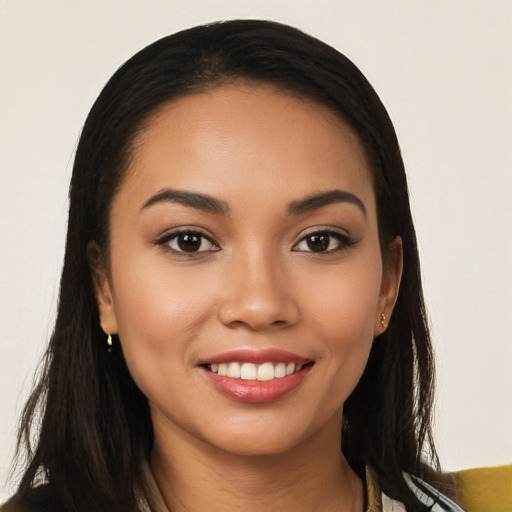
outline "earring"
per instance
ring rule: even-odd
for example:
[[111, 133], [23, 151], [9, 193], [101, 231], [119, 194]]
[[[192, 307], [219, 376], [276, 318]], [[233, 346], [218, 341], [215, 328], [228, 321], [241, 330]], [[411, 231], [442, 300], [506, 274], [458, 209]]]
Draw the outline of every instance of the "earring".
[[113, 349], [113, 342], [111, 334], [109, 334], [108, 333], [106, 342], [107, 346], [107, 351], [108, 353], [112, 353]]
[[383, 328], [386, 328], [386, 317], [385, 313], [381, 313], [381, 318], [380, 322]]

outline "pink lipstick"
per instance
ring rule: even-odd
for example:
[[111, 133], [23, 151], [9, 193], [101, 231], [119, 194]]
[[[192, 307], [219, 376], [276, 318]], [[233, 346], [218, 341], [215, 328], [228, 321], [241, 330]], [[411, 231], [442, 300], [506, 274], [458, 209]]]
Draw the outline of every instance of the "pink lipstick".
[[219, 354], [200, 362], [205, 377], [219, 392], [236, 401], [251, 403], [266, 403], [278, 400], [298, 387], [303, 381], [311, 369], [314, 362], [294, 353], [276, 349], [255, 350], [245, 349], [239, 349]]

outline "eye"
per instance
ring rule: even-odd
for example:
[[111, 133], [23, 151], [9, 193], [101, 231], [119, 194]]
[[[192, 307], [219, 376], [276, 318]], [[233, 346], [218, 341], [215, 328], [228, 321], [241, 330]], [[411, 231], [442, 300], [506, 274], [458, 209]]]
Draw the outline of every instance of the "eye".
[[348, 237], [340, 233], [331, 231], [323, 231], [309, 234], [300, 240], [293, 248], [293, 250], [298, 251], [321, 253], [334, 252], [339, 251], [349, 246], [353, 245], [354, 242]]
[[219, 247], [208, 238], [200, 232], [188, 231], [182, 231], [177, 233], [171, 233], [165, 236], [158, 241], [158, 245], [167, 245], [172, 250], [176, 252], [190, 254], [220, 250]]

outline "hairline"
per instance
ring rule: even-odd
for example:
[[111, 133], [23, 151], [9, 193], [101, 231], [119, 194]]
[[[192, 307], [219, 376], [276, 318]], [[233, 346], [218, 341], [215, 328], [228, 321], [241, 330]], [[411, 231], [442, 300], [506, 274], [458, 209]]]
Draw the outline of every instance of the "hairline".
[[119, 178], [109, 199], [105, 245], [103, 249], [104, 255], [108, 257], [110, 245], [110, 219], [112, 206], [116, 197], [120, 192], [126, 179], [134, 169], [137, 155], [137, 147], [141, 140], [144, 133], [158, 118], [165, 111], [173, 106], [177, 102], [190, 96], [203, 94], [216, 91], [224, 87], [235, 86], [262, 88], [268, 88], [274, 92], [310, 104], [316, 104], [329, 113], [348, 130], [355, 137], [368, 172], [376, 204], [376, 211], [382, 261], [384, 266], [388, 264], [390, 259], [392, 240], [385, 240], [381, 235], [381, 224], [377, 190], [377, 178], [378, 170], [372, 161], [372, 157], [361, 135], [356, 129], [334, 105], [319, 96], [303, 91], [298, 84], [295, 88], [293, 81], [257, 77], [241, 74], [221, 72], [216, 78], [208, 80], [200, 80], [157, 104], [143, 116], [128, 137], [123, 147], [123, 156], [119, 171]]

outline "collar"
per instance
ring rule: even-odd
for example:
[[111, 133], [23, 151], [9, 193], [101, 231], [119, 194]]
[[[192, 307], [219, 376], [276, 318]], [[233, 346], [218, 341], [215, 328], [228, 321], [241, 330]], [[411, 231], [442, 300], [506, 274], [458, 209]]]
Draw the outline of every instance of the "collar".
[[366, 503], [366, 507], [365, 512], [382, 512], [382, 504], [380, 487], [375, 473], [370, 466], [366, 466], [365, 471]]

